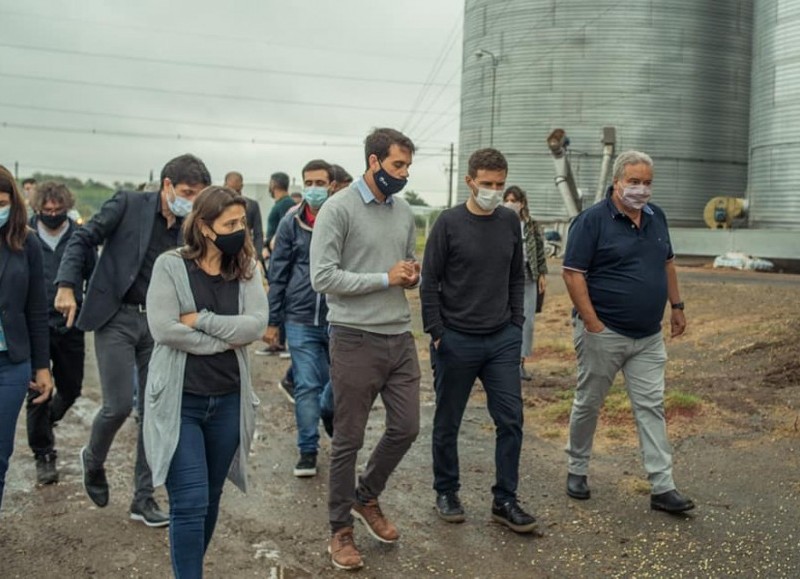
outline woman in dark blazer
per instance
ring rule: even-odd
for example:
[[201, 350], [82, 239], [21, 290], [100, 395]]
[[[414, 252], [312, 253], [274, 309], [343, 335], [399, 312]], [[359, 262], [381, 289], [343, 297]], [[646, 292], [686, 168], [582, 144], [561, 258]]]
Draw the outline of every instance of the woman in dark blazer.
[[27, 215], [26, 208], [12, 174], [0, 164], [0, 506], [2, 498], [9, 459], [13, 451], [16, 423], [25, 395], [29, 388], [39, 393], [32, 402], [41, 403], [47, 401], [53, 388], [49, 366], [48, 308], [44, 278], [41, 248], [35, 233], [26, 227]]

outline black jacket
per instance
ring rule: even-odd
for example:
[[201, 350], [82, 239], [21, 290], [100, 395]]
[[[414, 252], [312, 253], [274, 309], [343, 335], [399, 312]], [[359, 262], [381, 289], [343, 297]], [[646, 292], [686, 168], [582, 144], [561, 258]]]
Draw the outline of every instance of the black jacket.
[[66, 247], [56, 278], [57, 285], [68, 284], [76, 288], [82, 284], [87, 251], [102, 244], [103, 248], [86, 292], [85, 302], [77, 321], [77, 326], [83, 331], [94, 331], [105, 325], [118, 310], [127, 291], [135, 280], [146, 254], [155, 221], [156, 206], [160, 201], [160, 192], [135, 192], [119, 191], [101, 207], [99, 211], [83, 226], [74, 231]]
[[[69, 239], [79, 226], [70, 218], [68, 227], [54, 250], [39, 236], [42, 252], [45, 284], [49, 314], [49, 324], [51, 328], [65, 328], [66, 320], [64, 316], [54, 308], [56, 289], [55, 281], [59, 266]], [[88, 282], [95, 266], [97, 258], [95, 248], [84, 247], [85, 253], [83, 258], [84, 268], [82, 274], [82, 280], [80, 284], [74, 287], [76, 301], [80, 309], [83, 301], [84, 282]], [[35, 215], [30, 218], [29, 225], [38, 232], [38, 220]]]
[[[6, 246], [4, 241], [0, 241], [0, 317], [11, 362], [18, 363], [30, 360], [33, 370], [49, 368], [49, 333], [47, 321], [48, 311], [40, 243], [38, 238], [34, 232], [29, 231], [22, 251], [12, 251]], [[0, 227], [0, 237], [4, 230]]]
[[269, 326], [279, 326], [285, 321], [305, 325], [321, 326], [327, 324], [327, 306], [325, 295], [314, 291], [311, 284], [309, 260], [311, 239], [313, 228], [305, 220], [305, 201], [295, 210], [291, 210], [280, 222], [275, 235], [274, 249], [270, 258], [268, 275], [269, 285]]
[[245, 197], [246, 203], [246, 218], [251, 234], [253, 243], [256, 253], [256, 259], [261, 260], [262, 252], [264, 245], [264, 232], [262, 222], [260, 207], [257, 201], [249, 197]]

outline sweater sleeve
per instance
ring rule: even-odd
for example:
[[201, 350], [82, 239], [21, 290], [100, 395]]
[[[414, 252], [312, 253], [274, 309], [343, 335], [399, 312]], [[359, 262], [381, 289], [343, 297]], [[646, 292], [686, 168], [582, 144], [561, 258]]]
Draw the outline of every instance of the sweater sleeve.
[[447, 243], [446, 216], [439, 216], [430, 232], [424, 251], [420, 289], [421, 306], [424, 331], [430, 334], [433, 341], [441, 338], [444, 328], [440, 307], [440, 286], [444, 271], [444, 266], [447, 254]]
[[260, 338], [266, 329], [268, 321], [268, 307], [266, 295], [260, 278], [255, 271], [257, 267], [254, 261], [252, 265], [254, 272], [250, 280], [241, 280], [243, 292], [243, 306], [242, 313], [238, 315], [223, 315], [206, 311], [198, 313], [195, 328], [228, 344], [241, 345], [248, 344]]
[[197, 355], [209, 355], [219, 353], [230, 349], [229, 344], [224, 341], [181, 323], [180, 318], [181, 314], [176, 282], [169, 268], [169, 260], [175, 258], [165, 253], [156, 260], [148, 290], [146, 304], [148, 325], [154, 341], [174, 349]]
[[33, 370], [50, 369], [49, 333], [48, 324], [48, 308], [43, 265], [42, 252], [39, 241], [35, 234], [29, 232], [26, 239], [25, 248], [29, 271], [28, 280], [27, 297], [25, 311], [30, 342], [31, 362]]
[[521, 230], [517, 222], [513, 222], [513, 226], [516, 233], [516, 238], [510, 271], [509, 282], [509, 303], [511, 314], [511, 322], [521, 328], [524, 323], [524, 265]]
[[533, 232], [536, 245], [536, 254], [537, 270], [539, 275], [543, 275], [548, 273], [545, 249], [544, 239], [541, 226], [534, 222]]
[[347, 215], [343, 208], [327, 203], [322, 206], [316, 220], [310, 248], [311, 285], [316, 292], [337, 295], [362, 295], [386, 289], [385, 281], [386, 272], [366, 273], [358, 273], [344, 270], [341, 266], [343, 249], [347, 231]]

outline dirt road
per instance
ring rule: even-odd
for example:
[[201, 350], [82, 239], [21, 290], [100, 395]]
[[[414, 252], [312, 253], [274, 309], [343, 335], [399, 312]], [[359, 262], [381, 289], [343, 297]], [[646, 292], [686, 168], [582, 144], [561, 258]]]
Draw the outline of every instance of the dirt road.
[[[693, 269], [680, 269], [689, 327], [686, 337], [668, 341], [668, 408], [670, 433], [675, 449], [675, 480], [699, 506], [687, 517], [674, 517], [649, 510], [648, 491], [638, 452], [635, 429], [622, 390], [611, 393], [602, 419], [590, 474], [592, 500], [576, 503], [564, 495], [566, 424], [574, 379], [568, 300], [558, 275], [551, 275], [545, 311], [537, 320], [534, 382], [523, 387], [526, 404], [526, 430], [521, 467], [520, 500], [540, 518], [538, 535], [520, 537], [488, 521], [493, 477], [493, 430], [480, 388], [476, 387], [461, 432], [462, 497], [469, 519], [462, 525], [446, 525], [434, 515], [430, 452], [432, 397], [427, 341], [419, 328], [418, 306], [416, 331], [423, 374], [422, 394], [423, 430], [381, 499], [386, 513], [395, 520], [404, 536], [396, 546], [378, 545], [357, 525], [355, 535], [367, 562], [359, 577], [757, 577], [796, 577], [800, 575], [800, 425], [800, 348], [799, 277], [732, 274]], [[131, 419], [115, 441], [108, 466], [112, 496], [108, 508], [95, 509], [82, 491], [77, 456], [98, 403], [99, 391], [93, 355], [88, 355], [85, 396], [57, 429], [61, 483], [48, 488], [34, 488], [35, 468], [25, 444], [24, 418], [18, 424], [16, 453], [12, 460], [0, 524], [0, 577], [166, 577], [170, 574], [167, 531], [150, 529], [127, 519], [133, 462], [133, 423]], [[254, 356], [256, 386], [261, 399], [259, 432], [251, 462], [252, 491], [247, 497], [228, 484], [224, 493], [219, 525], [207, 557], [207, 577], [342, 577], [344, 573], [331, 571], [325, 552], [327, 534], [326, 485], [329, 444], [323, 437], [318, 477], [304, 480], [291, 476], [295, 459], [293, 409], [275, 386], [288, 361]], [[372, 413], [366, 446], [371, 449], [381, 432], [383, 413], [379, 404]]]

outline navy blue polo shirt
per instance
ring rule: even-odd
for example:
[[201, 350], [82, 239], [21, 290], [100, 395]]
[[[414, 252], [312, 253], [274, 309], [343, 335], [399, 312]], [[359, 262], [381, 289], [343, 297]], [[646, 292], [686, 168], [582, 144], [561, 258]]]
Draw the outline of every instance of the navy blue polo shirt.
[[603, 201], [583, 211], [570, 226], [563, 268], [585, 273], [591, 302], [600, 320], [613, 331], [634, 339], [650, 336], [661, 331], [661, 324], [668, 295], [667, 288], [666, 262], [674, 258], [666, 218], [662, 210], [651, 203], [643, 208], [640, 228], [614, 205], [609, 196]]

